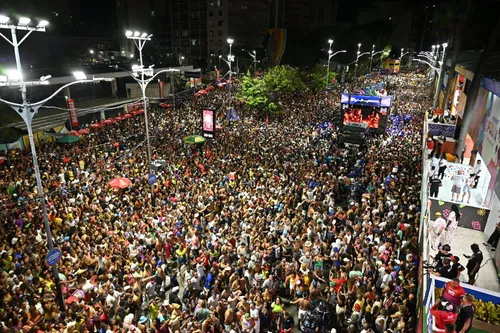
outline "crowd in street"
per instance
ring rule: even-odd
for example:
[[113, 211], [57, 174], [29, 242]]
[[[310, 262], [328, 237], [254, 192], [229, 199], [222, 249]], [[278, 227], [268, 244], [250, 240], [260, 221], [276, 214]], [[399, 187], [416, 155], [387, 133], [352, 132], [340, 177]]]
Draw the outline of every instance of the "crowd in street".
[[[388, 81], [388, 94], [395, 97], [386, 134], [368, 136], [365, 149], [339, 143], [340, 109], [340, 86], [327, 95], [298, 92], [282, 99], [284, 114], [267, 118], [238, 104], [239, 121], [228, 122], [224, 114], [232, 96], [226, 87], [168, 109], [152, 106], [150, 114], [152, 160], [165, 160], [165, 166], [156, 171], [157, 181], [151, 190], [142, 115], [93, 131], [76, 143], [65, 145], [48, 142], [37, 147], [53, 240], [63, 253], [58, 269], [66, 312], [62, 312], [57, 301], [57, 290], [51, 268], [46, 265], [47, 244], [29, 151], [9, 151], [0, 167], [0, 216], [4, 227], [0, 237], [0, 319], [3, 332], [157, 332], [184, 333], [295, 332], [303, 325], [317, 333], [334, 328], [338, 332], [414, 332], [416, 328], [418, 272], [418, 248], [423, 114], [431, 105], [421, 75], [403, 74], [371, 79]], [[210, 107], [219, 111], [217, 138], [203, 145], [185, 145], [183, 137], [201, 132], [200, 107]], [[127, 177], [133, 182], [127, 189], [115, 190], [106, 185], [114, 177]], [[311, 320], [308, 315], [320, 307], [329, 313], [327, 323]], [[355, 82], [342, 88], [348, 90], [365, 83]]]

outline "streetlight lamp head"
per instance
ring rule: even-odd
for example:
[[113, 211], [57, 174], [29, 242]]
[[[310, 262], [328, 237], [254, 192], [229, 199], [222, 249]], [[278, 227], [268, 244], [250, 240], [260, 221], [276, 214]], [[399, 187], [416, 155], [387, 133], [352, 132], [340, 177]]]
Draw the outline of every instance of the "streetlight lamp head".
[[334, 41], [331, 39], [329, 39], [328, 42], [329, 44], [333, 44]]
[[141, 37], [144, 38], [148, 36], [148, 34], [146, 33], [142, 33]]
[[23, 17], [22, 16], [19, 20], [18, 24], [21, 26], [27, 26], [31, 21], [31, 19], [29, 18]]
[[7, 76], [10, 81], [18, 81], [22, 79], [22, 76], [20, 72], [16, 69], [9, 69], [4, 72], [8, 75]]
[[89, 50], [90, 54], [94, 54], [94, 50], [92, 49]]
[[132, 37], [133, 36], [133, 32], [129, 30], [128, 29], [125, 33], [125, 36], [128, 37]]
[[73, 71], [73, 76], [74, 76], [76, 80], [86, 80], [87, 78], [86, 74], [82, 71], [75, 71], [74, 73]]
[[222, 55], [219, 55], [219, 58], [222, 58]]
[[333, 52], [330, 48], [328, 51], [328, 54], [332, 54]]
[[134, 58], [134, 54], [130, 54], [130, 58]]
[[362, 46], [361, 45], [361, 43], [358, 43], [358, 47]]
[[136, 37], [138, 37], [142, 34], [140, 32], [136, 31], [135, 31], [133, 36]]
[[444, 43], [442, 44], [443, 48], [446, 48], [448, 45], [448, 43]]
[[46, 20], [42, 20], [38, 23], [37, 28], [45, 28], [48, 24], [49, 26], [49, 22]]
[[137, 71], [140, 69], [140, 66], [136, 64], [132, 65], [132, 71], [136, 72]]
[[360, 53], [359, 49], [357, 52], [358, 56]]
[[234, 40], [230, 38], [228, 38], [227, 41], [227, 43], [231, 45], [232, 44], [234, 43]]
[[4, 24], [9, 23], [7, 22], [11, 19], [8, 16], [0, 15], [0, 24]]
[[253, 50], [253, 54], [256, 54], [256, 50]]

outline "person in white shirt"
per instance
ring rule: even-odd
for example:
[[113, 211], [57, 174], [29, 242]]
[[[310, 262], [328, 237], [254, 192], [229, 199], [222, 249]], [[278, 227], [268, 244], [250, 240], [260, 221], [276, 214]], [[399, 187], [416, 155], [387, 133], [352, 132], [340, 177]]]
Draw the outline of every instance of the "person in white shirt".
[[436, 218], [429, 230], [429, 236], [431, 243], [431, 248], [436, 251], [438, 247], [441, 242], [441, 239], [444, 235], [444, 231], [446, 228], [447, 223], [446, 222], [441, 216], [442, 216], [441, 212], [435, 212]]
[[463, 202], [466, 195], [467, 193], [468, 195], [468, 199], [467, 204], [470, 204], [471, 192], [472, 187], [474, 182], [474, 178], [473, 176], [471, 177], [466, 178], [464, 187], [462, 193], [463, 193], [462, 196], [461, 202]]
[[475, 189], [477, 188], [481, 170], [481, 160], [477, 160], [475, 165], [474, 166], [471, 171], [471, 177], [474, 177], [474, 182], [472, 188]]
[[458, 201], [461, 193], [461, 189], [464, 187], [465, 179], [462, 170], [458, 170], [457, 174], [453, 176], [453, 185], [451, 190], [452, 196], [451, 200], [455, 202], [455, 194], [456, 196], [456, 201]]

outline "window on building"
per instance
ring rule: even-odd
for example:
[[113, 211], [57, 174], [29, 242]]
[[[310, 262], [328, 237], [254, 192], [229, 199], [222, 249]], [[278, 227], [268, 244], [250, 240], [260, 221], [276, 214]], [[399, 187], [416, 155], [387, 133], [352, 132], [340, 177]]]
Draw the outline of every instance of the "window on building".
[[209, 27], [213, 27], [214, 25], [214, 21], [209, 21]]
[[241, 5], [241, 9], [243, 10], [247, 10], [248, 9], [247, 5]]
[[182, 30], [182, 37], [188, 37], [188, 30]]
[[217, 0], [217, 6], [221, 6], [221, 0]]
[[196, 46], [197, 44], [197, 40], [193, 39], [192, 41], [191, 39], [191, 44], [192, 46]]
[[219, 30], [218, 32], [218, 36], [220, 36], [220, 38], [223, 34], [222, 30]]
[[218, 21], [218, 26], [221, 27], [223, 26], [223, 21]]
[[214, 36], [214, 31], [212, 30], [209, 31], [209, 36]]
[[209, 6], [213, 7], [214, 5], [214, 1], [209, 1]]
[[220, 9], [218, 12], [219, 17], [220, 16], [224, 15], [223, 14], [223, 13]]
[[222, 46], [223, 44], [222, 40], [218, 40], [217, 43], [218, 46]]
[[212, 17], [213, 17], [213, 12], [211, 11], [209, 11], [209, 16]]

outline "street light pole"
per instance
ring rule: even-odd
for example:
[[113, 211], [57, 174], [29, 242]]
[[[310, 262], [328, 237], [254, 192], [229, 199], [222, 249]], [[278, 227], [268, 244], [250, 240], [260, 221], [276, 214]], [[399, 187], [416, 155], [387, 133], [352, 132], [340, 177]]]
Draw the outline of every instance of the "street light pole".
[[[445, 74], [446, 64], [445, 64], [447, 52], [446, 52], [448, 44], [444, 43], [443, 45], [442, 43], [443, 49], [440, 70], [439, 72], [438, 83], [436, 87], [436, 90], [433, 103], [433, 110], [437, 107], [439, 103], [439, 99]], [[436, 59], [440, 58], [437, 55]], [[438, 65], [439, 64], [439, 60], [437, 60]], [[445, 106], [442, 108], [444, 109], [447, 107]]]
[[333, 40], [331, 39], [328, 40], [329, 45], [328, 56], [327, 66], [327, 70], [325, 86], [325, 90], [327, 90], [328, 86], [328, 82], [330, 66], [330, 61], [331, 57], [330, 56], [332, 53], [333, 52], [332, 49]]
[[242, 51], [244, 51], [248, 53], [252, 58], [253, 59], [254, 71], [254, 76], [255, 78], [256, 68], [256, 52], [257, 51], [253, 50], [253, 53], [251, 53], [245, 49], [242, 49]]
[[[84, 74], [80, 72], [75, 73], [75, 78], [78, 74], [77, 80], [69, 83], [61, 87], [50, 96], [42, 101], [32, 103], [27, 99], [26, 92], [26, 83], [23, 77], [22, 65], [19, 51], [19, 47], [33, 31], [40, 32], [45, 32], [45, 28], [49, 23], [44, 20], [40, 21], [36, 27], [28, 26], [31, 20], [23, 17], [19, 19], [18, 24], [9, 24], [10, 18], [4, 16], [0, 16], [0, 28], [11, 30], [12, 41], [0, 32], [0, 36], [13, 46], [15, 57], [17, 70], [22, 100], [21, 104], [0, 99], [0, 101], [8, 105], [18, 113], [26, 124], [28, 133], [30, 147], [37, 188], [38, 195], [43, 217], [48, 249], [51, 251], [54, 247], [51, 230], [49, 222], [45, 196], [39, 167], [36, 149], [33, 136], [32, 125], [32, 120], [42, 105], [54, 97], [60, 92], [73, 84], [95, 82], [99, 81], [100, 79], [87, 80]], [[65, 313], [65, 304], [61, 290], [60, 281], [57, 263], [52, 266], [52, 272], [56, 289], [56, 298], [61, 311]], [[24, 30], [28, 32], [19, 42], [17, 38], [17, 30]], [[45, 77], [50, 79], [50, 76]]]
[[[136, 46], [139, 52], [140, 68], [141, 80], [136, 79], [141, 89], [142, 95], [145, 120], [146, 133], [147, 151], [148, 165], [149, 175], [153, 175], [152, 168], [150, 140], [148, 118], [146, 87], [145, 81], [144, 77], [145, 73], [143, 62], [143, 56], [142, 51], [144, 47], [146, 42], [151, 40], [152, 35], [149, 35], [146, 33], [127, 31], [125, 34], [127, 38], [132, 40]], [[151, 199], [154, 207], [154, 184], [151, 184]], [[150, 71], [152, 73], [152, 67]]]
[[369, 73], [371, 73], [372, 68], [372, 64], [375, 51], [375, 45], [372, 45], [372, 49], [370, 58]]
[[357, 58], [356, 56], [355, 67], [354, 77], [356, 78], [357, 74], [358, 62], [358, 60], [360, 56], [360, 51], [361, 43], [358, 43]]

